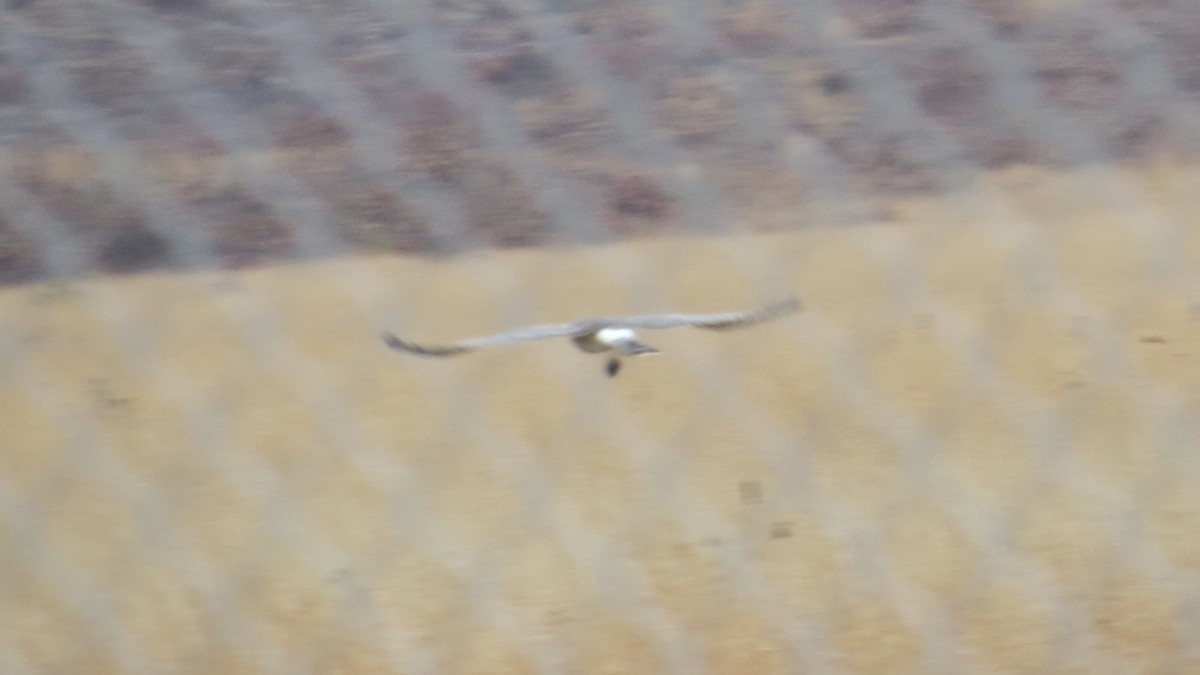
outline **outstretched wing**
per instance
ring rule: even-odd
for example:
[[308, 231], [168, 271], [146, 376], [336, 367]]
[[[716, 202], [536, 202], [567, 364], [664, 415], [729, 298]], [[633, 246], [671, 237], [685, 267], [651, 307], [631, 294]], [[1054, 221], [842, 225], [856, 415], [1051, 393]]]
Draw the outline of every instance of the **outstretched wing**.
[[445, 345], [424, 345], [401, 339], [391, 333], [384, 333], [382, 337], [385, 343], [394, 350], [403, 351], [426, 356], [451, 356], [486, 347], [497, 346], [548, 338], [573, 336], [579, 332], [579, 328], [574, 324], [554, 324], [528, 327], [490, 336], [465, 340]]
[[636, 316], [620, 320], [621, 324], [634, 328], [659, 329], [687, 326], [718, 330], [726, 330], [754, 324], [766, 321], [801, 310], [801, 304], [796, 298], [785, 301], [773, 304], [754, 311], [705, 314], [671, 314]]

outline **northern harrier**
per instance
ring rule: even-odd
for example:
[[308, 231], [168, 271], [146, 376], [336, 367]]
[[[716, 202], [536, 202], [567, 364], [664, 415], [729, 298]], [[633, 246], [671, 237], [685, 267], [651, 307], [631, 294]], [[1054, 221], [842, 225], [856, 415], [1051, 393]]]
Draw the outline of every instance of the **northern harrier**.
[[[569, 337], [578, 349], [588, 353], [598, 353], [613, 350], [627, 356], [642, 356], [656, 354], [660, 351], [638, 341], [634, 329], [663, 329], [688, 326], [717, 330], [727, 330], [767, 321], [799, 310], [801, 306], [799, 301], [793, 299], [767, 306], [755, 311], [706, 314], [666, 314], [637, 316], [622, 318], [587, 318], [569, 323], [533, 326], [485, 337], [470, 339], [447, 345], [423, 345], [401, 339], [390, 333], [383, 333], [383, 341], [393, 349], [425, 356], [451, 356], [483, 348], [548, 338]], [[609, 358], [605, 370], [610, 377], [616, 375], [622, 365], [616, 356]]]

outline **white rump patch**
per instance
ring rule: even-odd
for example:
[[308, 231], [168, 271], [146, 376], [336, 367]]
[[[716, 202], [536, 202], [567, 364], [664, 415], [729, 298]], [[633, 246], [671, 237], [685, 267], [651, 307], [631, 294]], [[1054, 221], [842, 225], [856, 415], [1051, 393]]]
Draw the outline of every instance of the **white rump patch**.
[[633, 330], [626, 328], [603, 328], [596, 333], [597, 340], [605, 344], [612, 345], [619, 341], [635, 339], [636, 336]]

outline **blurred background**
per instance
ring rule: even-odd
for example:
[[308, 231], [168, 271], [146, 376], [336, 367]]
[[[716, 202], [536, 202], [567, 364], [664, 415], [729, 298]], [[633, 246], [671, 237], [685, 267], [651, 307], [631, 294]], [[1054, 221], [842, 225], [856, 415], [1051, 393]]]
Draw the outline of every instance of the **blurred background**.
[[[1200, 673], [1200, 439], [1200, 3], [1176, 0], [7, 0], [0, 10], [0, 665], [3, 673]], [[737, 333], [670, 331], [646, 336], [664, 355], [628, 362], [617, 379], [564, 341], [519, 345], [439, 361], [388, 351], [381, 330], [432, 343], [592, 315], [742, 310], [796, 295], [806, 312]]]

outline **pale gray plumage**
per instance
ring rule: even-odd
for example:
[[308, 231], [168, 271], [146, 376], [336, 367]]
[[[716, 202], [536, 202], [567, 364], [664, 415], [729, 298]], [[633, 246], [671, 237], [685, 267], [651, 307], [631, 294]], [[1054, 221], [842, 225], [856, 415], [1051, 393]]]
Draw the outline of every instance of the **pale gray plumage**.
[[[637, 342], [632, 329], [664, 329], [688, 326], [716, 330], [725, 330], [751, 325], [800, 310], [800, 303], [794, 299], [770, 305], [755, 311], [705, 314], [670, 314], [646, 315], [621, 318], [598, 317], [581, 319], [570, 323], [533, 326], [484, 337], [469, 339], [446, 345], [424, 345], [401, 339], [389, 332], [382, 337], [388, 346], [394, 349], [427, 356], [449, 356], [468, 352], [477, 349], [543, 339], [563, 337], [571, 338], [578, 348], [587, 352], [615, 350], [631, 355], [656, 354], [657, 350]], [[606, 338], [605, 333], [620, 333], [620, 337]], [[617, 367], [610, 362], [609, 372], [614, 375]]]

